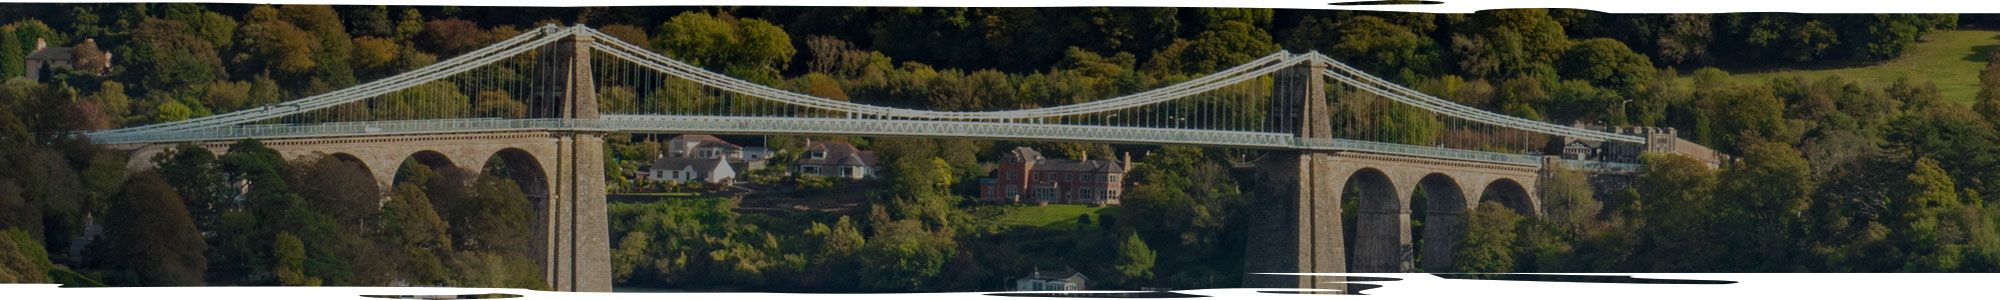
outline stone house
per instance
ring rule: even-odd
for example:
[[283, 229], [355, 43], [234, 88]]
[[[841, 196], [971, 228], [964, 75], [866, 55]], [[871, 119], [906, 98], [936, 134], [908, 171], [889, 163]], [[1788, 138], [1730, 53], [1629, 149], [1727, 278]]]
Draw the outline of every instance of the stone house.
[[980, 181], [981, 199], [991, 202], [1008, 203], [1061, 203], [1103, 205], [1118, 205], [1123, 189], [1123, 178], [1130, 163], [1129, 153], [1123, 161], [1101, 160], [1074, 160], [1045, 158], [1038, 151], [1025, 147], [1019, 147], [1006, 153], [990, 177]]
[[86, 71], [92, 74], [103, 75], [109, 71], [112, 53], [97, 49], [94, 39], [86, 39], [75, 47], [49, 47], [45, 39], [37, 38], [34, 50], [25, 56], [25, 75], [29, 80], [40, 81], [44, 73], [54, 74], [66, 70]]

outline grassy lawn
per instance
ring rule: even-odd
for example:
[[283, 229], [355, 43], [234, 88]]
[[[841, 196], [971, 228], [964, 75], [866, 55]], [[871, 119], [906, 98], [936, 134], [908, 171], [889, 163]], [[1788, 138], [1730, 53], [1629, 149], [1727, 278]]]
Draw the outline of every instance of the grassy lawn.
[[1087, 205], [1065, 204], [1051, 204], [1044, 206], [1023, 205], [993, 206], [986, 207], [997, 209], [997, 215], [992, 215], [988, 220], [996, 224], [1007, 226], [1025, 226], [1061, 228], [1075, 226], [1077, 216], [1084, 214], [1092, 215], [1094, 220], [1102, 208]]
[[1949, 101], [1970, 102], [1978, 91], [1978, 74], [1985, 64], [1986, 53], [2000, 49], [2000, 31], [1990, 30], [1954, 30], [1931, 33], [1927, 40], [1917, 43], [1906, 56], [1873, 65], [1814, 69], [1782, 70], [1729, 70], [1735, 80], [1762, 83], [1780, 76], [1800, 76], [1810, 81], [1836, 74], [1845, 80], [1857, 81], [1870, 88], [1879, 89], [1902, 77], [1932, 81], [1937, 86], [1944, 99]]

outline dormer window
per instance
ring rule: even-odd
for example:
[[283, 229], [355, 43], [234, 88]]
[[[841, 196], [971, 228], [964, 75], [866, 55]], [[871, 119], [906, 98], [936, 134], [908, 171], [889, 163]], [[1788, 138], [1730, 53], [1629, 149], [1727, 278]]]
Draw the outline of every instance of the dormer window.
[[810, 151], [812, 152], [810, 154], [812, 159], [825, 159], [827, 154], [826, 151], [822, 150], [818, 150], [814, 151]]

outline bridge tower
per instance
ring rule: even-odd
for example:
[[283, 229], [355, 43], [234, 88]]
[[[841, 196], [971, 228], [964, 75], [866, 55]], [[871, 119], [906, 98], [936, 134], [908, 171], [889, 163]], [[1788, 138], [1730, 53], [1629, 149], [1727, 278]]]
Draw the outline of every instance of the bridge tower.
[[[554, 160], [557, 167], [549, 174], [553, 182], [547, 193], [547, 199], [538, 210], [537, 236], [545, 246], [538, 250], [538, 262], [551, 289], [561, 291], [611, 292], [611, 270], [609, 256], [608, 209], [603, 171], [604, 131], [572, 130], [550, 132], [557, 149], [556, 153], [537, 153], [552, 156], [541, 158]], [[560, 78], [559, 87], [547, 89], [561, 101], [539, 101], [557, 107], [535, 108], [539, 112], [554, 111], [557, 118], [577, 122], [595, 122], [599, 117], [590, 56], [594, 37], [588, 34], [577, 34], [557, 45], [553, 54], [558, 65], [551, 70], [564, 73], [550, 78]]]
[[[1307, 150], [1284, 150], [1258, 162], [1259, 176], [1269, 183], [1251, 203], [1251, 226], [1245, 253], [1244, 288], [1302, 288], [1341, 289], [1332, 280], [1310, 276], [1264, 275], [1256, 273], [1345, 273], [1346, 263], [1341, 216], [1340, 189], [1346, 176], [1336, 175], [1332, 153]], [[1266, 121], [1272, 128], [1289, 129], [1299, 138], [1328, 139], [1333, 137], [1329, 105], [1326, 100], [1326, 82], [1322, 75], [1328, 64], [1313, 60], [1274, 73], [1272, 104]]]

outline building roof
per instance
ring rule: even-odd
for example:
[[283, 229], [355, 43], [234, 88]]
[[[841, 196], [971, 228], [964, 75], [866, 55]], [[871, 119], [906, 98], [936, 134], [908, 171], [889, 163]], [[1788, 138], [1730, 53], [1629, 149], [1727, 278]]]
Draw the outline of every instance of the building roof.
[[1087, 280], [1087, 276], [1083, 276], [1080, 272], [1064, 270], [1066, 271], [1050, 271], [1048, 272], [1036, 270], [1027, 276], [1020, 279], [1058, 280], [1067, 279], [1073, 277], [1082, 277]]
[[728, 143], [712, 135], [698, 134], [682, 134], [669, 140], [669, 142], [689, 141], [696, 142], [718, 142], [727, 144]]
[[1088, 172], [1113, 173], [1122, 173], [1124, 168], [1121, 164], [1115, 161], [1103, 160], [1079, 161], [1064, 159], [1046, 159], [1035, 164], [1032, 168], [1036, 171]]
[[1006, 160], [1013, 161], [1039, 161], [1043, 159], [1043, 156], [1037, 151], [1028, 147], [1018, 147], [1008, 152], [1005, 156]]
[[25, 57], [30, 60], [70, 60], [74, 58], [73, 48], [69, 47], [47, 47], [42, 49], [36, 50]]
[[[795, 162], [800, 165], [827, 165], [850, 166], [872, 166], [878, 164], [876, 153], [872, 151], [862, 151], [845, 142], [816, 142], [808, 145], [804, 150], [809, 155], [803, 155]], [[826, 155], [822, 158], [815, 158], [809, 154], [816, 151], [825, 151]]]
[[693, 147], [698, 148], [705, 148], [712, 147], [728, 149], [737, 150], [743, 149], [743, 147], [730, 143], [718, 140], [713, 141], [702, 141]]
[[726, 167], [726, 163], [720, 158], [707, 159], [703, 158], [679, 157], [663, 157], [655, 160], [652, 166], [649, 170], [681, 170], [692, 166], [695, 171], [702, 172], [706, 172], [714, 170], [720, 167]]

